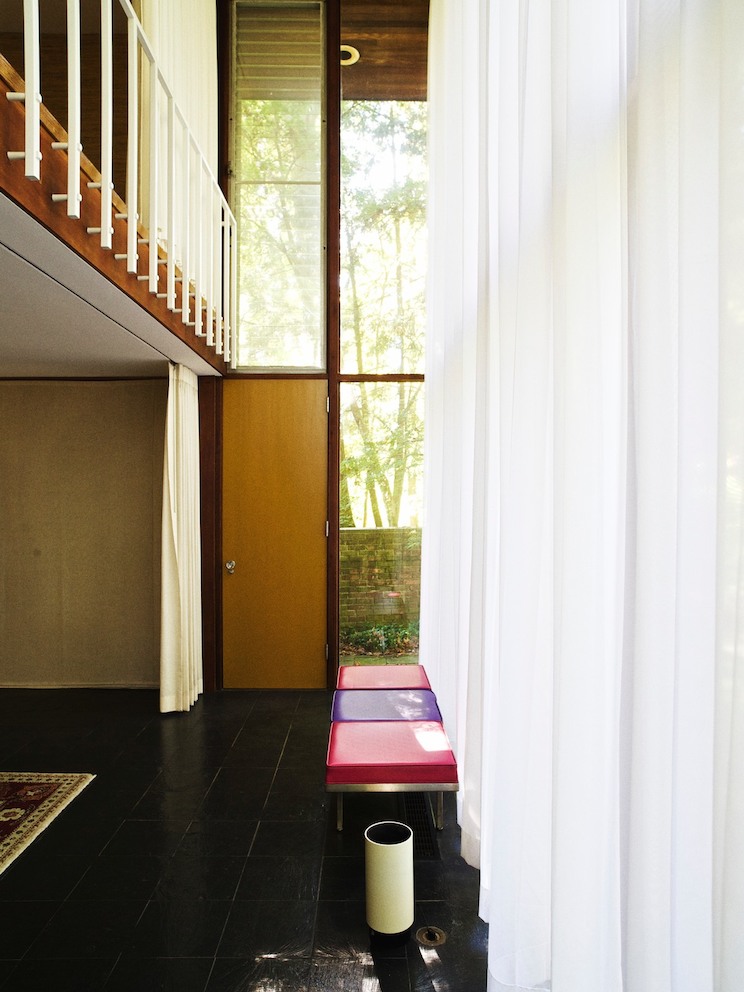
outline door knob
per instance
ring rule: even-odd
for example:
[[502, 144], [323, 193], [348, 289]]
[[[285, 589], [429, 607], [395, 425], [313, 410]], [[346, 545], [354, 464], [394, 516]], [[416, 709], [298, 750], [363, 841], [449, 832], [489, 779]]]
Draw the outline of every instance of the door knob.
[[230, 560], [225, 563], [225, 567], [226, 571], [230, 574], [234, 574], [236, 564], [234, 560]]

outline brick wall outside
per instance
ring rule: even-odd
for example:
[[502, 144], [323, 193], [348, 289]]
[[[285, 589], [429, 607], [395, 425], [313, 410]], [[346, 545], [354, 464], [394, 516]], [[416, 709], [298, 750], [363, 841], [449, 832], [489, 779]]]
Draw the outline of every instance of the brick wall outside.
[[361, 629], [379, 624], [407, 623], [418, 619], [420, 595], [421, 533], [420, 528], [388, 528], [372, 529], [350, 528], [340, 530], [340, 629]]

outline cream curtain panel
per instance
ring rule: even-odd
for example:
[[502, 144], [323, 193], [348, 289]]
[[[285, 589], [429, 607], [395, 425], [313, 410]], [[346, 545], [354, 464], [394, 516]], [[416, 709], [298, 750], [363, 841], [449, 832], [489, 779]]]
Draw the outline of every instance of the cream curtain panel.
[[[218, 174], [218, 123], [217, 39], [216, 5], [214, 0], [141, 0], [139, 14], [144, 31], [156, 56], [159, 67], [213, 176]], [[164, 239], [168, 230], [167, 204], [168, 200], [168, 109], [164, 92], [160, 88], [154, 106], [150, 89], [151, 74], [148, 61], [142, 56], [140, 60], [140, 195], [139, 214], [143, 225], [156, 230], [158, 239]], [[173, 219], [173, 240], [170, 247], [179, 263], [190, 253], [193, 260], [197, 251], [197, 215], [201, 212], [203, 224], [211, 223], [213, 209], [202, 198], [199, 181], [206, 183], [206, 174], [196, 173], [200, 167], [195, 152], [188, 141], [180, 118], [176, 117], [174, 133], [175, 162], [175, 203], [183, 204], [186, 193], [186, 167], [188, 167], [188, 197], [192, 207], [189, 219], [179, 206]], [[151, 190], [150, 155], [154, 121], [159, 131], [158, 143], [157, 216], [151, 217], [150, 194]], [[200, 264], [207, 266], [210, 261], [202, 259]]]
[[427, 513], [423, 554], [422, 651], [458, 755], [463, 786], [458, 798], [464, 857], [481, 868], [481, 915], [490, 922], [489, 989], [573, 992], [739, 992], [744, 976], [744, 414], [744, 4], [727, 0], [432, 0], [430, 29], [431, 209], [430, 333], [427, 348]]
[[218, 145], [217, 116], [217, 44], [216, 5], [214, 0], [141, 0], [141, 19], [144, 30], [153, 47], [163, 72], [182, 111], [187, 115], [189, 125], [214, 175], [217, 176]]
[[170, 365], [167, 407], [163, 490], [162, 538], [160, 698], [160, 712], [187, 711], [203, 691], [202, 645], [199, 437], [198, 379], [192, 371], [182, 366]]

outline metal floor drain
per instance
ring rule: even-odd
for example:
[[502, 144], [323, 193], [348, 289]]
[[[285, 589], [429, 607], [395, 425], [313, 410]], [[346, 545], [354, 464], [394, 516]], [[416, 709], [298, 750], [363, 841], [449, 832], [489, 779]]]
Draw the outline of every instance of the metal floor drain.
[[432, 926], [426, 926], [418, 929], [415, 936], [418, 943], [424, 946], [429, 947], [439, 946], [445, 942], [447, 938], [446, 933], [438, 927]]
[[432, 816], [427, 794], [422, 792], [403, 793], [404, 820], [413, 830], [413, 849], [414, 859], [440, 859], [440, 855]]

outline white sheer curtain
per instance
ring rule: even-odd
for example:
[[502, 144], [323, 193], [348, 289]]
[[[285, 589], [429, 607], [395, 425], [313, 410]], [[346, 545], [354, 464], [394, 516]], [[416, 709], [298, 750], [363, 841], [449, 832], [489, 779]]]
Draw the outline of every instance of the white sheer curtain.
[[160, 65], [178, 104], [187, 117], [189, 125], [213, 173], [217, 176], [218, 143], [217, 120], [217, 44], [216, 5], [214, 0], [141, 0], [141, 19], [144, 30], [153, 47]]
[[182, 366], [170, 365], [166, 421], [163, 492], [162, 537], [160, 704], [161, 712], [189, 710], [203, 689], [202, 666], [200, 504], [198, 380], [192, 371]]
[[[197, 214], [202, 213], [201, 224], [214, 224], [216, 206], [212, 201], [206, 173], [191, 144], [180, 116], [175, 117], [173, 137], [176, 168], [171, 178], [168, 169], [168, 106], [164, 91], [159, 87], [154, 107], [151, 99], [149, 63], [141, 58], [140, 97], [141, 128], [140, 139], [140, 219], [145, 226], [156, 230], [158, 239], [172, 238], [167, 247], [180, 265], [189, 256], [193, 263], [199, 251]], [[158, 64], [189, 129], [214, 177], [218, 175], [218, 138], [217, 21], [215, 0], [141, 0], [139, 7], [141, 22]], [[150, 195], [151, 191], [150, 156], [155, 123], [157, 127], [158, 168], [156, 217], [151, 217]], [[168, 187], [172, 177], [176, 205], [191, 202], [191, 212], [176, 207], [171, 234], [168, 213]], [[200, 263], [208, 267], [209, 261], [200, 256]]]
[[737, 992], [744, 978], [744, 671], [744, 60], [744, 4], [727, 0], [432, 0], [430, 17], [431, 241], [430, 335], [427, 347], [427, 512], [423, 554], [422, 651], [458, 755], [463, 856], [481, 868], [481, 914], [490, 922], [489, 989], [551, 989], [557, 992]]

